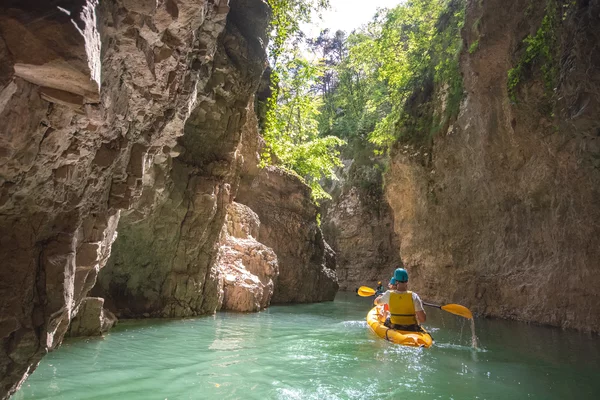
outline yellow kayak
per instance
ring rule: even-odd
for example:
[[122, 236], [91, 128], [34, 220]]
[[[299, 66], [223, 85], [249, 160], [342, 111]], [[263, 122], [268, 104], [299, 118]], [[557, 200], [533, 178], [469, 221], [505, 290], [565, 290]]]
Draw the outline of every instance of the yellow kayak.
[[404, 331], [387, 328], [384, 324], [385, 319], [382, 313], [383, 310], [381, 306], [376, 306], [367, 314], [367, 323], [378, 336], [394, 343], [409, 346], [430, 348], [433, 343], [433, 339], [430, 334], [425, 331], [423, 332]]

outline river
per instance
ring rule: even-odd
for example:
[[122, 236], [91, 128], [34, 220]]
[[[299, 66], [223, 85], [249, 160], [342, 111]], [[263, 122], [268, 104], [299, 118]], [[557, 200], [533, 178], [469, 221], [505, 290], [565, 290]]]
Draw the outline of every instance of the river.
[[334, 302], [307, 305], [277, 306], [256, 314], [218, 313], [214, 316], [180, 320], [147, 320], [123, 321], [103, 338], [69, 339], [56, 351], [48, 354], [13, 399], [162, 399], [508, 399], [600, 399], [600, 340], [598, 336], [516, 322], [477, 318], [476, 327], [480, 348], [472, 349], [469, 323], [463, 319], [436, 309], [428, 310], [428, 327], [436, 341], [431, 349], [411, 348], [392, 344], [376, 337], [367, 326], [365, 319], [372, 299], [358, 297], [349, 293], [340, 293]]

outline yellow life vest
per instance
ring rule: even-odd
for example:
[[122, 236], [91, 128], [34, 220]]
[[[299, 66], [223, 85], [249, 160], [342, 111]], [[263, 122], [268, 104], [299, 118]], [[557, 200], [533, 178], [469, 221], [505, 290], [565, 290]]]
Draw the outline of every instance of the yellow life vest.
[[411, 291], [400, 293], [390, 292], [389, 311], [391, 315], [390, 319], [392, 324], [403, 325], [409, 325], [418, 324], [417, 320]]

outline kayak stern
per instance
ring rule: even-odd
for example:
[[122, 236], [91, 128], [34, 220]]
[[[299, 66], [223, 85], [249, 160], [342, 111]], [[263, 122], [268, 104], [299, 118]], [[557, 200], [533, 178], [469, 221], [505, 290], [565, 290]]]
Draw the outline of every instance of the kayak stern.
[[397, 344], [416, 347], [431, 347], [433, 343], [433, 339], [429, 333], [425, 332], [402, 331], [388, 328], [384, 325], [385, 319], [382, 313], [382, 307], [375, 307], [367, 314], [367, 323], [377, 336]]

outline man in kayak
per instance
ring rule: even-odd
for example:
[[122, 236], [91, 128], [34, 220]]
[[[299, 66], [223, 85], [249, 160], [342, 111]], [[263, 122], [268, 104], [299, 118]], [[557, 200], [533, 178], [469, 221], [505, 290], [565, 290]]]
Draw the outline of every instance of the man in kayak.
[[379, 281], [376, 290], [376, 295], [378, 296], [384, 293], [385, 292], [384, 287], [381, 281]]
[[375, 299], [374, 304], [379, 305], [388, 304], [390, 316], [386, 320], [385, 325], [390, 328], [399, 330], [412, 331], [421, 331], [420, 323], [426, 322], [426, 316], [421, 299], [417, 294], [408, 290], [408, 274], [406, 270], [402, 268], [397, 268], [389, 284], [393, 287]]

